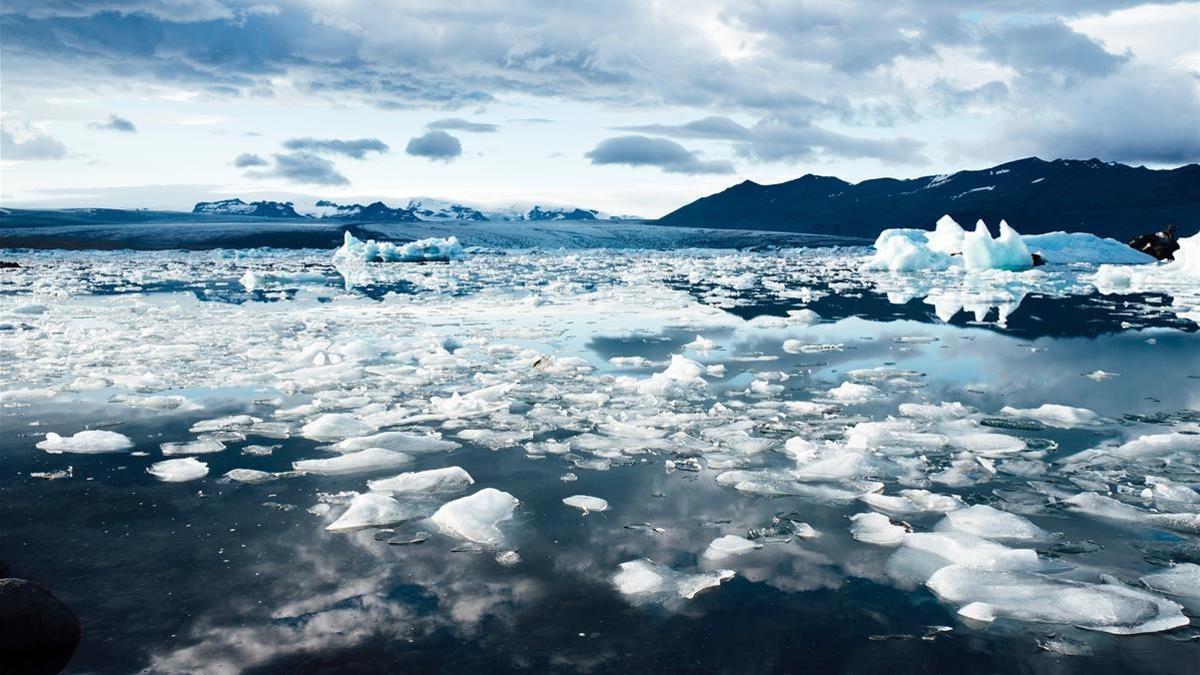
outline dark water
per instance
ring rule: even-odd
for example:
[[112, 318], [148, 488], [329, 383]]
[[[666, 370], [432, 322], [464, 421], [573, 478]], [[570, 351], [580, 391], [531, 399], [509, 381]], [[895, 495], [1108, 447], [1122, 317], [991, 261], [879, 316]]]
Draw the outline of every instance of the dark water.
[[[719, 469], [665, 471], [663, 459], [687, 457], [683, 452], [653, 451], [622, 456], [606, 470], [593, 470], [579, 454], [533, 458], [516, 446], [494, 451], [468, 443], [448, 453], [418, 456], [404, 471], [461, 465], [479, 486], [503, 489], [521, 500], [513, 520], [502, 525], [517, 564], [498, 563], [496, 549], [468, 550], [424, 521], [347, 533], [324, 531], [330, 519], [307, 512], [324, 494], [365, 490], [365, 480], [396, 471], [348, 476], [293, 476], [254, 486], [219, 479], [230, 468], [288, 471], [293, 460], [328, 456], [317, 442], [298, 437], [230, 442], [226, 451], [199, 456], [210, 466], [206, 479], [163, 484], [144, 472], [163, 442], [190, 440], [193, 422], [241, 412], [261, 417], [308, 400], [302, 392], [268, 404], [262, 387], [175, 390], [203, 407], [189, 412], [140, 410], [110, 399], [111, 389], [5, 407], [0, 438], [0, 557], [18, 575], [49, 587], [80, 616], [84, 636], [67, 672], [682, 672], [1189, 673], [1200, 663], [1200, 634], [1194, 625], [1159, 634], [1115, 636], [1058, 625], [999, 620], [985, 629], [967, 626], [927, 589], [890, 579], [886, 567], [893, 550], [855, 542], [846, 516], [867, 510], [861, 503], [738, 493], [713, 481]], [[891, 365], [920, 372], [920, 385], [844, 411], [846, 422], [886, 418], [901, 401], [958, 401], [984, 412], [1058, 402], [1092, 409], [1108, 421], [1098, 427], [1002, 429], [1063, 456], [1131, 435], [1162, 432], [1195, 423], [1200, 354], [1195, 328], [1140, 296], [1027, 297], [1003, 327], [958, 317], [944, 324], [918, 299], [899, 305], [868, 291], [858, 296], [830, 295], [806, 305], [827, 320], [803, 333], [813, 342], [842, 344], [842, 350], [817, 354], [783, 353], [781, 332], [705, 329], [728, 373], [698, 400], [664, 403], [663, 412], [700, 412], [717, 403], [755, 403], [740, 391], [760, 372], [788, 373], [780, 400], [815, 399], [853, 369]], [[1037, 546], [1042, 559], [1131, 580], [1188, 557], [1198, 544], [1194, 535], [1124, 525], [1078, 515], [1031, 492], [1025, 478], [1001, 474], [972, 486], [930, 488], [1016, 511], [1061, 538]], [[712, 569], [700, 555], [714, 538], [770, 525], [778, 514], [799, 514], [821, 537], [772, 542], [742, 558], [720, 563], [737, 571], [735, 578], [686, 602], [640, 602], [621, 594], [610, 581], [619, 564], [642, 557], [681, 571]], [[577, 342], [577, 351], [607, 375], [646, 376], [663, 368], [613, 367], [611, 356], [639, 356], [658, 363], [681, 351], [697, 332], [659, 320], [655, 329], [608, 325], [600, 323]], [[33, 447], [47, 430], [70, 433], [87, 427], [119, 430], [150, 456], [48, 454]], [[223, 304], [287, 304], [297, 296], [220, 291], [200, 282], [141, 284], [138, 294], [180, 293]], [[741, 319], [783, 315], [798, 305], [746, 292], [728, 313]], [[560, 501], [573, 493], [605, 497], [612, 509], [583, 516]], [[1122, 302], [1139, 305], [1140, 330], [1125, 331], [1111, 309]], [[783, 441], [801, 427], [763, 424], [754, 434]], [[521, 417], [539, 397], [518, 392], [507, 411]], [[929, 529], [942, 514], [915, 515], [906, 520], [914, 530]], [[279, 444], [270, 456], [245, 456], [240, 449], [250, 444]], [[1099, 543], [1087, 553], [1064, 553], [1055, 542]], [[1038, 647], [1058, 640], [1085, 654], [1066, 655]], [[71, 477], [48, 481], [30, 475], [68, 467]], [[422, 544], [393, 545], [377, 539], [410, 540], [420, 531], [431, 534]], [[1121, 375], [1098, 383], [1082, 376], [1099, 368]], [[378, 288], [420, 297], [420, 290], [395, 283]], [[570, 437], [569, 431], [538, 431], [533, 440]], [[116, 284], [93, 291], [108, 298], [122, 297]], [[455, 494], [424, 500], [429, 513]], [[883, 477], [888, 494], [906, 485]], [[766, 467], [787, 463], [770, 452]]]

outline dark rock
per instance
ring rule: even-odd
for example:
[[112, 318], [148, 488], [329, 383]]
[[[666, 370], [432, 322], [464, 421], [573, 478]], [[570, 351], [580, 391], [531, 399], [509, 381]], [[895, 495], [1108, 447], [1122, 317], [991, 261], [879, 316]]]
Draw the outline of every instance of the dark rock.
[[1148, 254], [1159, 260], [1173, 260], [1173, 253], [1179, 249], [1177, 230], [1175, 224], [1169, 224], [1161, 231], [1137, 236], [1129, 242], [1130, 247]]
[[7, 261], [0, 261], [0, 269], [17, 269], [21, 267], [17, 262]]
[[1037, 253], [1032, 253], [1032, 263], [1034, 267], [1045, 265], [1046, 263], [1045, 259], [1041, 255]]
[[81, 634], [79, 622], [69, 608], [43, 587], [27, 580], [6, 578], [0, 580], [0, 671], [13, 674], [52, 674], [60, 672], [68, 663], [79, 642]]

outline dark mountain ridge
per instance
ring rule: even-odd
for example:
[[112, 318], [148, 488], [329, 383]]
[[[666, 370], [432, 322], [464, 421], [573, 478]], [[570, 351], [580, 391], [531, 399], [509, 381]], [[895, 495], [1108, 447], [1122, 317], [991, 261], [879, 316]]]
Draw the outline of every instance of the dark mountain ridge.
[[748, 180], [679, 208], [656, 222], [664, 225], [719, 228], [754, 229], [864, 237], [873, 237], [884, 229], [894, 227], [930, 228], [941, 215], [948, 214], [968, 228], [981, 218], [993, 228], [1003, 218], [1020, 232], [1030, 234], [1060, 230], [1088, 232], [1125, 241], [1139, 234], [1160, 230], [1171, 222], [1178, 226], [1181, 237], [1200, 231], [1200, 165], [1192, 164], [1169, 170], [1156, 170], [1097, 160], [1043, 160], [1032, 156], [986, 169], [910, 179], [878, 178], [854, 184], [837, 178], [810, 174], [777, 185], [763, 185]]

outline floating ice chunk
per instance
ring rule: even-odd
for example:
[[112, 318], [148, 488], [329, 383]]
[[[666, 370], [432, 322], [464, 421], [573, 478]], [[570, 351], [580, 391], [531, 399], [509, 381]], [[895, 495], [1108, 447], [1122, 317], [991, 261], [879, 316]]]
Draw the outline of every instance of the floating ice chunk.
[[209, 470], [207, 464], [193, 457], [167, 460], [154, 463], [146, 470], [149, 474], [164, 482], [185, 482], [202, 478], [208, 474]]
[[325, 459], [297, 460], [292, 465], [295, 470], [318, 475], [340, 475], [380, 471], [390, 469], [407, 464], [412, 461], [411, 455], [381, 448], [369, 448], [363, 450]]
[[987, 607], [977, 606], [968, 613], [975, 617], [1001, 617], [1020, 621], [1068, 624], [1091, 630], [1117, 634], [1136, 634], [1162, 631], [1186, 625], [1189, 621], [1179, 604], [1136, 590], [1113, 584], [1102, 585], [1055, 579], [1029, 573], [987, 570], [952, 564], [935, 572], [925, 584], [943, 601], [970, 606], [980, 602]]
[[999, 227], [1000, 235], [994, 239], [981, 219], [973, 232], [966, 233], [963, 240], [962, 256], [964, 267], [971, 271], [998, 269], [1003, 270], [1022, 270], [1032, 267], [1033, 259], [1021, 236], [1002, 219]]
[[586, 515], [590, 512], [602, 512], [608, 510], [609, 505], [607, 501], [601, 498], [584, 495], [574, 495], [561, 500], [566, 505], [573, 508], [580, 509]]
[[987, 539], [1036, 540], [1045, 540], [1051, 537], [1049, 533], [1021, 516], [996, 509], [990, 506], [979, 504], [949, 512], [944, 519], [935, 525], [934, 530], [941, 532], [951, 531], [969, 534]]
[[1163, 477], [1151, 476], [1146, 476], [1145, 482], [1149, 486], [1143, 495], [1158, 502], [1181, 504], [1195, 504], [1200, 503], [1200, 494], [1190, 486], [1175, 482]]
[[1200, 564], [1186, 563], [1178, 563], [1171, 568], [1140, 577], [1140, 581], [1149, 588], [1162, 593], [1190, 598], [1200, 598]]
[[450, 451], [460, 447], [460, 443], [442, 438], [439, 434], [425, 434], [402, 431], [391, 431], [366, 436], [347, 438], [331, 446], [332, 450], [342, 453], [353, 452], [372, 447], [401, 451], [411, 454], [426, 454]]
[[493, 546], [501, 545], [505, 537], [498, 527], [499, 523], [510, 519], [519, 502], [512, 494], [491, 488], [485, 488], [473, 494], [454, 500], [442, 506], [432, 517], [432, 521], [446, 534], [477, 543]]
[[1147, 513], [1137, 508], [1118, 501], [1112, 498], [1089, 492], [1085, 492], [1069, 497], [1064, 500], [1073, 510], [1099, 517], [1121, 521], [1141, 521]]
[[474, 391], [464, 395], [454, 392], [450, 398], [431, 397], [431, 406], [437, 413], [450, 418], [459, 418], [479, 416], [507, 409], [509, 405], [507, 398], [514, 385], [510, 384], [499, 384]]
[[904, 403], [898, 406], [899, 413], [906, 417], [923, 420], [936, 421], [948, 421], [971, 416], [975, 411], [959, 402], [944, 402], [936, 404]]
[[368, 481], [368, 486], [372, 491], [402, 493], [430, 493], [459, 491], [474, 483], [474, 479], [461, 467], [453, 466], [445, 468], [414, 472], [406, 472], [390, 478]]
[[224, 474], [225, 478], [238, 483], [255, 484], [267, 482], [280, 478], [281, 474], [265, 471], [250, 469], [233, 469]]
[[380, 527], [395, 524], [418, 517], [419, 513], [386, 495], [370, 492], [355, 496], [347, 510], [336, 520], [325, 528], [329, 531], [341, 531], [367, 527]]
[[950, 444], [976, 454], [988, 457], [1000, 456], [1023, 451], [1027, 447], [1024, 441], [1017, 437], [1008, 435], [980, 432], [978, 433], [970, 433], [954, 434], [949, 437]]
[[354, 237], [350, 232], [345, 231], [343, 244], [334, 254], [334, 261], [357, 262], [418, 262], [458, 260], [465, 257], [465, 253], [456, 236], [443, 239], [433, 238], [423, 239], [400, 245], [389, 242], [377, 242], [373, 239], [364, 242]]
[[735, 575], [734, 571], [725, 569], [694, 574], [682, 573], [657, 564], [647, 558], [621, 563], [612, 580], [618, 591], [627, 596], [649, 600], [657, 599], [668, 600], [672, 598], [692, 599], [701, 591], [718, 586]]
[[1072, 428], [1096, 424], [1100, 420], [1099, 415], [1088, 409], [1055, 404], [1044, 404], [1036, 408], [1018, 408], [1007, 406], [1001, 409], [1001, 413], [1006, 415], [1033, 419], [1049, 426], [1060, 428]]
[[375, 431], [375, 427], [351, 415], [343, 413], [327, 413], [303, 425], [299, 433], [306, 438], [325, 441], [339, 440], [357, 436], [362, 436]]
[[876, 450], [891, 454], [911, 454], [921, 451], [933, 451], [944, 447], [950, 440], [941, 434], [914, 431], [911, 423], [906, 421], [887, 420], [880, 422], [862, 422], [847, 430], [845, 434], [847, 447]]
[[871, 271], [904, 272], [923, 270], [945, 270], [953, 264], [949, 255], [932, 249], [926, 242], [916, 241], [908, 235], [897, 230], [884, 230], [878, 237], [874, 244], [875, 252], [863, 265], [863, 269]]
[[926, 533], [909, 533], [904, 536], [902, 543], [907, 548], [935, 555], [953, 564], [985, 569], [1013, 570], [1018, 569], [1036, 569], [1042, 566], [1034, 549], [1014, 549], [986, 539], [962, 532], [928, 532]]
[[1103, 370], [1098, 369], [1084, 375], [1095, 382], [1100, 382], [1117, 377], [1119, 377], [1119, 373], [1108, 372]]
[[943, 513], [962, 508], [964, 504], [959, 496], [937, 494], [926, 490], [914, 489], [900, 490], [899, 496], [870, 493], [859, 496], [860, 500], [877, 510], [893, 515], [904, 515], [929, 512]]
[[900, 545], [907, 533], [904, 527], [892, 524], [888, 517], [882, 514], [873, 512], [853, 514], [850, 518], [852, 523], [851, 534], [854, 539], [865, 543], [888, 546]]
[[202, 433], [220, 431], [239, 430], [253, 426], [256, 423], [263, 421], [259, 418], [248, 415], [233, 415], [207, 420], [198, 421], [189, 428], [190, 433]]
[[726, 535], [715, 539], [711, 542], [702, 556], [709, 559], [717, 559], [732, 556], [739, 556], [762, 547], [762, 545], [737, 535]]
[[182, 455], [214, 453], [223, 451], [227, 447], [220, 440], [202, 439], [187, 442], [171, 442], [160, 444], [160, 448], [163, 455], [167, 456]]
[[1058, 264], [1081, 263], [1106, 263], [1127, 264], [1154, 263], [1155, 258], [1128, 245], [1110, 238], [1102, 238], [1089, 233], [1071, 233], [1059, 231], [1045, 234], [1023, 236], [1025, 243], [1029, 250], [1039, 254], [1047, 263]]
[[[702, 364], [677, 354], [672, 356], [670, 363], [664, 371], [653, 374], [650, 378], [638, 381], [632, 380], [634, 388], [641, 394], [659, 396], [677, 396], [686, 395], [696, 390], [703, 389], [708, 385], [702, 377], [707, 371]], [[631, 381], [631, 378], [620, 378], [625, 381]]]
[[67, 453], [90, 454], [120, 452], [134, 447], [132, 440], [120, 433], [104, 430], [85, 430], [68, 437], [64, 437], [56, 433], [47, 433], [44, 440], [37, 443], [36, 447], [48, 453], [55, 454]]
[[845, 403], [862, 403], [874, 398], [882, 396], [882, 391], [876, 387], [871, 385], [854, 383], [849, 381], [841, 383], [838, 387], [831, 388], [827, 391], [827, 395], [833, 399]]
[[1176, 432], [1169, 433], [1145, 435], [1125, 443], [1117, 447], [1106, 451], [1107, 454], [1127, 459], [1155, 457], [1176, 453], [1193, 453], [1200, 452], [1200, 434], [1187, 434]]
[[717, 345], [713, 340], [702, 337], [704, 336], [697, 335], [693, 341], [684, 345], [683, 348], [689, 350], [700, 352], [708, 352], [714, 350]]
[[958, 222], [947, 214], [939, 218], [935, 225], [935, 230], [924, 234], [930, 248], [935, 251], [947, 254], [954, 254], [961, 253], [966, 232]]

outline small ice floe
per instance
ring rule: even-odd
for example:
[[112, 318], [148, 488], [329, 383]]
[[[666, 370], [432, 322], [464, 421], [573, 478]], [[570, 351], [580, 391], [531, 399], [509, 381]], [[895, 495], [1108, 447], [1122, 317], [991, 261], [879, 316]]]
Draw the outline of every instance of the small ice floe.
[[334, 252], [334, 262], [425, 262], [458, 260], [465, 257], [465, 251], [456, 237], [422, 239], [399, 245], [389, 242], [377, 242], [373, 239], [363, 242], [347, 231], [344, 234], [343, 245]]
[[1119, 373], [1109, 372], [1098, 369], [1084, 374], [1084, 376], [1096, 382], [1101, 382], [1121, 376]]
[[513, 550], [509, 550], [507, 551], [503, 551], [497, 554], [494, 559], [499, 564], [506, 567], [511, 567], [521, 563], [521, 557], [517, 551]]
[[969, 534], [958, 532], [915, 532], [906, 534], [902, 540], [904, 552], [916, 551], [943, 561], [934, 568], [952, 564], [992, 570], [1037, 570], [1043, 567], [1036, 550], [1011, 548], [1002, 544]]
[[848, 381], [828, 390], [827, 395], [832, 399], [845, 404], [855, 404], [864, 403], [872, 399], [881, 397], [884, 393], [874, 385], [854, 383]]
[[1033, 573], [989, 570], [961, 565], [951, 565], [934, 572], [925, 585], [941, 599], [961, 606], [960, 616], [980, 622], [989, 622], [997, 618], [1031, 622], [1068, 624], [1091, 630], [1116, 634], [1139, 634], [1169, 630], [1190, 623], [1178, 603], [1114, 583], [1098, 584], [1056, 579]]
[[717, 345], [713, 340], [697, 335], [695, 339], [687, 344], [683, 345], [683, 349], [702, 353], [706, 353], [716, 349]]
[[740, 556], [755, 550], [762, 548], [762, 544], [758, 543], [737, 535], [726, 535], [713, 540], [702, 555], [708, 559], [719, 559], [731, 556]]
[[1050, 533], [1037, 526], [1028, 520], [1018, 515], [998, 510], [990, 506], [979, 504], [948, 512], [944, 518], [935, 525], [935, 531], [944, 532], [948, 531], [964, 533], [987, 539], [1034, 541], [1044, 541], [1051, 537]]
[[368, 487], [373, 491], [399, 493], [431, 493], [454, 492], [464, 489], [475, 482], [468, 472], [459, 466], [414, 472], [407, 472], [388, 478], [368, 481]]
[[1067, 429], [1097, 424], [1100, 419], [1098, 414], [1088, 409], [1055, 404], [1044, 404], [1036, 408], [1018, 408], [1006, 406], [1000, 410], [1002, 414], [1016, 417], [1032, 419], [1048, 426]]
[[218, 440], [200, 439], [195, 441], [185, 442], [172, 442], [160, 444], [161, 453], [166, 456], [183, 455], [204, 454], [220, 452], [226, 449], [225, 444]]
[[887, 514], [903, 516], [918, 513], [943, 513], [957, 510], [964, 507], [962, 500], [956, 495], [937, 494], [926, 490], [918, 489], [907, 489], [899, 491], [898, 496], [875, 493], [864, 494], [858, 498], [873, 508]]
[[443, 533], [475, 543], [491, 546], [500, 546], [504, 541], [504, 535], [498, 527], [499, 523], [509, 520], [519, 502], [513, 495], [493, 488], [485, 488], [473, 494], [451, 501], [439, 508], [431, 520]]
[[872, 512], [850, 515], [851, 524], [851, 536], [856, 540], [866, 543], [887, 546], [897, 546], [903, 541], [907, 531], [903, 526], [892, 524], [888, 517], [883, 514]]
[[369, 448], [363, 450], [325, 459], [298, 460], [292, 463], [293, 469], [307, 473], [322, 475], [341, 475], [379, 471], [395, 468], [410, 463], [413, 458], [407, 454], [380, 448]]
[[649, 601], [668, 601], [672, 599], [691, 599], [704, 590], [715, 587], [735, 576], [735, 571], [725, 569], [691, 574], [679, 572], [658, 564], [648, 559], [637, 559], [620, 564], [612, 580], [619, 592], [632, 598]]
[[698, 362], [677, 354], [671, 357], [670, 363], [664, 371], [653, 374], [649, 379], [639, 380], [628, 377], [618, 378], [617, 382], [642, 394], [665, 397], [684, 397], [696, 391], [705, 389], [707, 384], [702, 377], [706, 372], [706, 368]]
[[209, 471], [207, 464], [193, 457], [167, 460], [154, 463], [146, 470], [149, 474], [164, 482], [185, 482], [200, 479], [207, 475]]
[[584, 516], [592, 512], [603, 512], [608, 510], [609, 506], [608, 502], [604, 499], [596, 497], [584, 495], [574, 495], [563, 499], [562, 502], [567, 506], [581, 510]]
[[259, 418], [244, 414], [242, 415], [234, 415], [199, 421], [193, 424], [188, 430], [192, 433], [203, 433], [234, 430], [239, 431], [250, 427], [263, 420]]
[[43, 472], [30, 472], [29, 477], [46, 480], [57, 480], [65, 478], [70, 478], [74, 476], [73, 466], [68, 466], [67, 469]]
[[36, 447], [48, 453], [55, 454], [67, 453], [90, 454], [120, 452], [134, 447], [133, 441], [123, 434], [106, 430], [85, 430], [68, 437], [64, 437], [56, 433], [47, 433], [44, 440], [37, 443]]
[[376, 431], [375, 427], [351, 415], [343, 413], [327, 413], [305, 424], [300, 431], [301, 436], [314, 440], [327, 441], [341, 440], [351, 437], [366, 435]]
[[327, 280], [322, 274], [314, 272], [278, 272], [258, 270], [248, 270], [239, 280], [240, 284], [249, 292], [266, 288], [292, 288], [305, 284], [322, 284]]
[[391, 525], [420, 517], [418, 512], [402, 504], [390, 496], [372, 492], [368, 492], [354, 497], [346, 511], [336, 520], [325, 528], [329, 531], [341, 531], [369, 527], [381, 527]]
[[286, 474], [250, 469], [234, 469], [224, 473], [224, 478], [234, 482], [246, 484], [258, 484], [272, 481], [287, 475], [293, 475], [288, 472]]
[[1192, 534], [1200, 534], [1200, 513], [1153, 513], [1121, 502], [1113, 498], [1089, 492], [1085, 492], [1065, 499], [1064, 502], [1073, 510], [1097, 517], [1120, 522], [1135, 523]]
[[502, 411], [509, 407], [508, 395], [515, 385], [509, 384], [500, 384], [483, 388], [464, 395], [454, 392], [449, 398], [437, 397], [431, 397], [430, 402], [432, 408], [435, 413], [444, 417], [453, 419], [480, 416]]
[[967, 417], [975, 413], [975, 409], [965, 406], [959, 402], [944, 402], [936, 404], [916, 403], [903, 403], [898, 406], [898, 411], [902, 416], [919, 420], [934, 421], [949, 421]]
[[1151, 589], [1165, 594], [1195, 599], [1200, 598], [1200, 564], [1184, 563], [1176, 563], [1173, 567], [1140, 577], [1142, 584]]
[[389, 431], [366, 436], [346, 438], [332, 445], [329, 449], [342, 453], [354, 452], [373, 447], [399, 451], [414, 455], [447, 452], [461, 447], [459, 443], [442, 438], [440, 434], [425, 434], [403, 431]]

